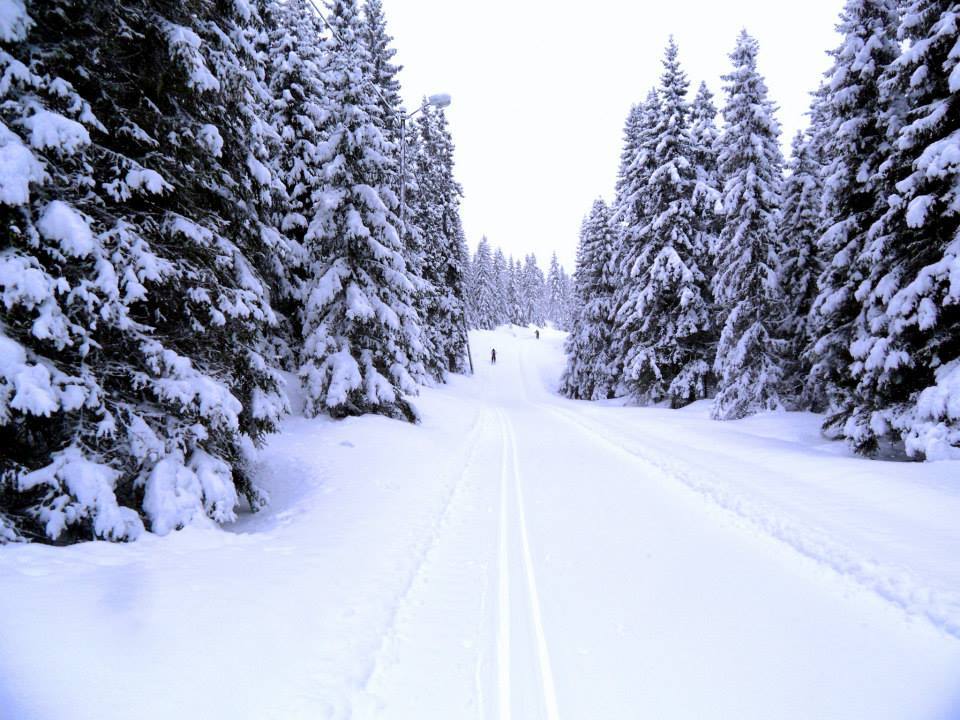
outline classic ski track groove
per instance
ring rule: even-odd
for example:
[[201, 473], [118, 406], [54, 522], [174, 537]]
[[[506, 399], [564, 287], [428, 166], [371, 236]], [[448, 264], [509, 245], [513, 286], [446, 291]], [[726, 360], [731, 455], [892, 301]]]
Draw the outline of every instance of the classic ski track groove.
[[511, 454], [513, 476], [519, 522], [523, 564], [527, 581], [530, 612], [535, 632], [539, 670], [547, 720], [559, 720], [559, 714], [555, 686], [549, 652], [543, 625], [541, 608], [530, 547], [522, 485], [522, 475], [520, 471], [515, 431], [509, 417], [503, 414], [505, 432], [509, 439]]
[[482, 408], [470, 432], [466, 460], [450, 490], [439, 516], [432, 528], [430, 539], [418, 557], [416, 565], [401, 593], [395, 601], [388, 625], [381, 638], [369, 671], [362, 685], [363, 692], [369, 692], [372, 684], [382, 670], [384, 657], [388, 648], [395, 639], [401, 616], [405, 608], [410, 601], [418, 580], [424, 573], [432, 555], [439, 544], [442, 531], [446, 526], [453, 507], [469, 472], [473, 466], [477, 449], [480, 445], [489, 414], [488, 410]]
[[499, 411], [501, 430], [501, 443], [502, 447], [500, 481], [499, 541], [498, 564], [499, 577], [498, 590], [498, 617], [497, 640], [498, 673], [497, 680], [499, 720], [510, 720], [512, 711], [511, 702], [511, 676], [510, 657], [511, 653], [510, 618], [509, 548], [508, 529], [508, 441], [504, 413]]

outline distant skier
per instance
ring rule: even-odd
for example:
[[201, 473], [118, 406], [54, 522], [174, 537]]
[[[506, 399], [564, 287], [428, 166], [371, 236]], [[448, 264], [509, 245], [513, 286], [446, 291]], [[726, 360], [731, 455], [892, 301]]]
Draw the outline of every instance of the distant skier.
[[491, 364], [496, 364], [497, 357], [496, 354], [496, 350], [492, 348], [491, 353]]
[[540, 333], [538, 329], [536, 330], [535, 331], [535, 338], [539, 340], [540, 338]]

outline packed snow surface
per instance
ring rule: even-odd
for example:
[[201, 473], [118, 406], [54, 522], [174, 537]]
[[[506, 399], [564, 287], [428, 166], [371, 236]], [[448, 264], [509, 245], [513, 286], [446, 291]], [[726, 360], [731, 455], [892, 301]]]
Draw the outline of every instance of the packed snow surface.
[[[649, 718], [946, 720], [960, 715], [960, 462], [892, 463], [859, 459], [819, 437], [815, 415], [774, 413], [725, 424], [708, 420], [709, 403], [675, 411], [567, 401], [553, 394], [563, 363], [560, 334], [516, 328], [472, 334], [477, 374], [422, 393], [420, 427], [371, 416], [339, 422], [293, 417], [262, 453], [258, 473], [274, 501], [265, 513], [241, 516], [227, 531], [202, 525], [124, 545], [97, 542], [61, 548], [7, 545], [0, 550], [0, 718], [13, 720], [142, 718], [269, 719]], [[495, 346], [499, 363], [485, 362]]]

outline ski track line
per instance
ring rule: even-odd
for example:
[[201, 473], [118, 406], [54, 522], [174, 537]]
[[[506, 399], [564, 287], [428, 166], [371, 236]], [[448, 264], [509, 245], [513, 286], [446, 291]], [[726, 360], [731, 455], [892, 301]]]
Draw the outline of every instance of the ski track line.
[[515, 431], [508, 417], [504, 414], [504, 428], [509, 439], [513, 469], [513, 475], [519, 521], [523, 563], [527, 580], [531, 615], [535, 632], [540, 673], [547, 720], [559, 720], [559, 714], [555, 686], [549, 652], [542, 620], [542, 614], [530, 547], [526, 518], [524, 499], [522, 491], [522, 476], [520, 472]]
[[412, 597], [418, 579], [423, 575], [433, 553], [439, 544], [442, 532], [448, 523], [456, 498], [459, 496], [467, 475], [473, 465], [477, 449], [480, 444], [483, 429], [487, 424], [488, 410], [481, 409], [471, 430], [465, 462], [458, 477], [444, 501], [443, 508], [431, 531], [430, 540], [425, 543], [418, 556], [415, 567], [403, 589], [394, 602], [393, 609], [386, 629], [382, 635], [380, 643], [375, 653], [369, 670], [361, 685], [362, 692], [369, 693], [372, 683], [383, 670], [383, 662], [390, 645], [394, 642], [402, 613]]
[[594, 421], [586, 421], [567, 410], [545, 403], [538, 403], [554, 415], [628, 457], [680, 482], [716, 507], [730, 513], [765, 535], [788, 546], [794, 551], [877, 596], [910, 616], [922, 617], [938, 630], [960, 640], [960, 600], [952, 594], [925, 588], [910, 577], [907, 571], [882, 566], [870, 560], [859, 558], [816, 529], [798, 525], [777, 516], [777, 512], [766, 512], [762, 506], [745, 499], [705, 478], [687, 463], [654, 454], [635, 451], [617, 443], [595, 428]]
[[485, 580], [481, 595], [480, 608], [476, 630], [476, 642], [477, 654], [474, 675], [475, 691], [477, 702], [477, 718], [481, 719], [486, 718], [486, 700], [483, 685], [483, 677], [485, 646], [483, 642], [490, 581], [489, 565], [484, 564], [484, 571]]
[[506, 431], [506, 423], [503, 411], [499, 411], [502, 445], [500, 483], [499, 544], [499, 561], [497, 655], [498, 659], [498, 682], [499, 720], [510, 720], [512, 709], [511, 705], [510, 630], [510, 611], [508, 515], [508, 439]]

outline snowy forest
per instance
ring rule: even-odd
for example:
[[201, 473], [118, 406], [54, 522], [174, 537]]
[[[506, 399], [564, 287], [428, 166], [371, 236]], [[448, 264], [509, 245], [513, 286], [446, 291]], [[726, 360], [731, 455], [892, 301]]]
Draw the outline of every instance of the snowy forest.
[[[233, 520], [240, 498], [255, 510], [267, 502], [247, 471], [255, 449], [289, 409], [282, 372], [297, 373], [308, 415], [346, 416], [371, 413], [416, 420], [409, 398], [423, 383], [440, 383], [466, 366], [466, 248], [458, 208], [461, 190], [453, 176], [453, 145], [442, 108], [427, 103], [408, 125], [381, 0], [334, 0], [322, 17], [307, 0], [176, 3], [49, 0], [1, 0], [0, 5], [0, 96], [0, 198], [4, 236], [0, 256], [0, 542], [27, 539], [64, 542], [95, 538], [129, 541], [146, 529], [163, 534], [202, 514], [221, 522]], [[406, 141], [405, 175], [401, 178], [400, 141]], [[405, 218], [400, 218], [400, 187], [405, 185]]]
[[812, 96], [807, 129], [792, 139], [790, 161], [783, 157], [775, 105], [758, 64], [758, 43], [744, 30], [730, 55], [719, 116], [712, 90], [702, 83], [693, 95], [673, 39], [666, 48], [660, 83], [632, 108], [625, 124], [622, 156], [613, 202], [596, 201], [583, 223], [575, 279], [576, 304], [561, 391], [571, 398], [600, 399], [624, 396], [639, 404], [679, 407], [711, 397], [713, 419], [731, 420], [770, 410], [811, 410], [824, 413], [823, 432], [868, 456], [935, 460], [960, 457], [960, 67], [957, 4], [922, 0], [847, 1], [837, 28], [843, 40], [831, 53], [832, 67]]
[[669, 4], [597, 0], [578, 13], [560, 3], [427, 0], [0, 0], [0, 720], [493, 720], [706, 720], [960, 720], [960, 0], [685, 0]]
[[488, 239], [483, 237], [469, 264], [465, 279], [467, 319], [471, 329], [491, 330], [501, 325], [535, 326], [544, 327], [549, 323], [559, 330], [568, 330], [574, 310], [572, 304], [574, 296], [573, 281], [559, 262], [556, 253], [552, 254], [547, 275], [538, 265], [535, 254], [527, 254], [522, 262], [504, 254], [500, 247], [492, 251]]

